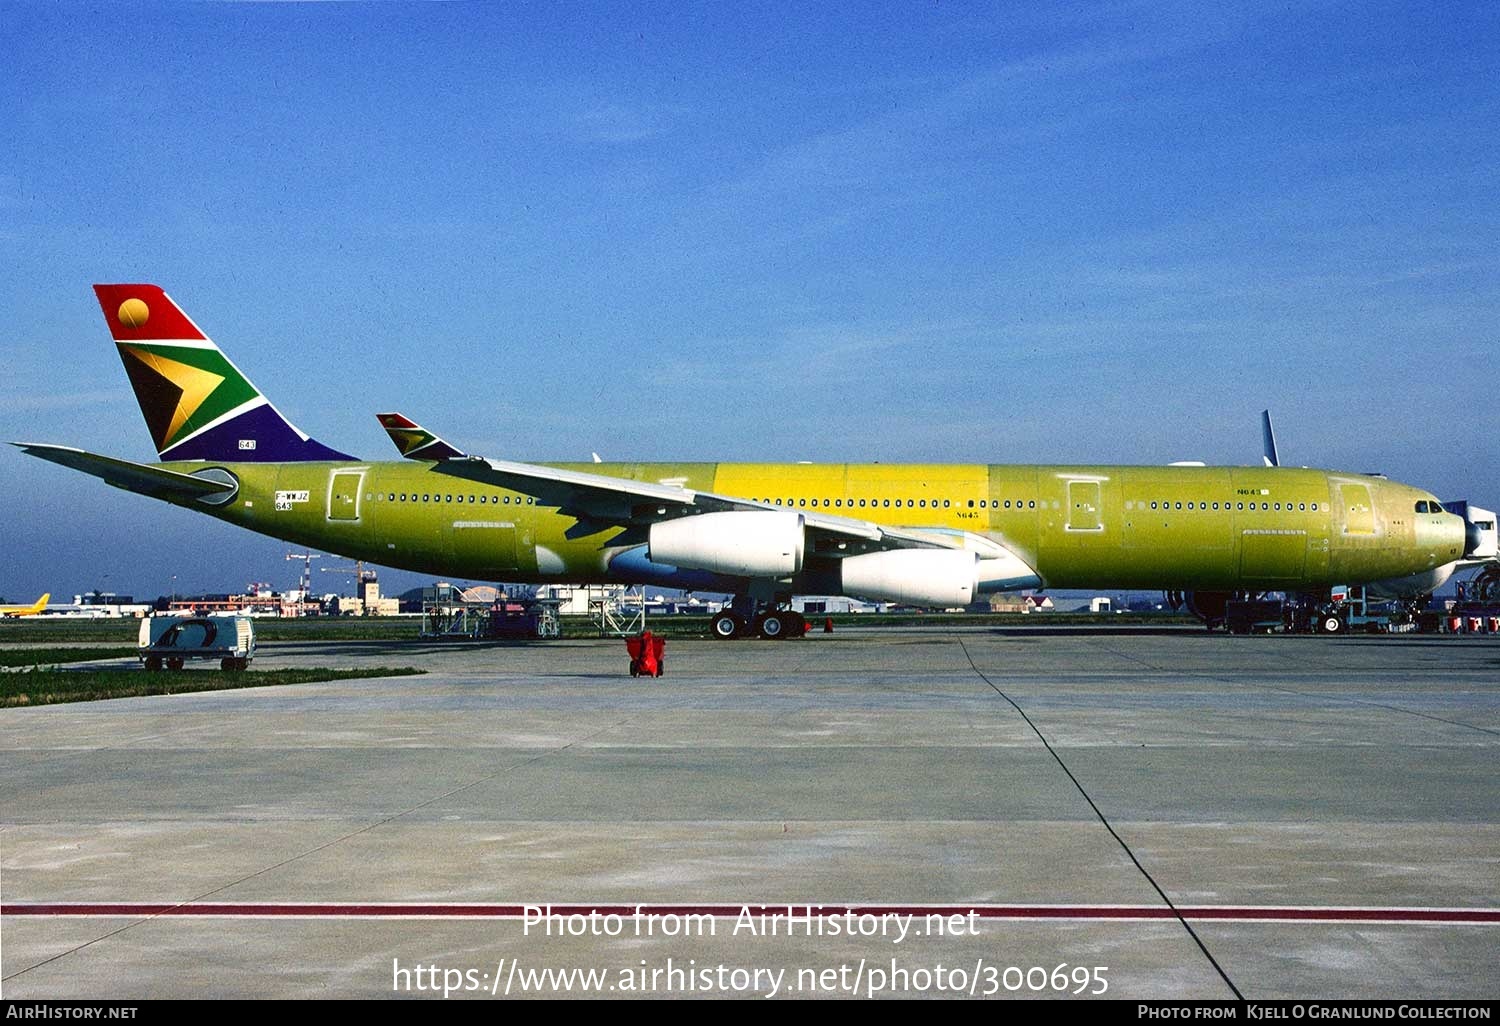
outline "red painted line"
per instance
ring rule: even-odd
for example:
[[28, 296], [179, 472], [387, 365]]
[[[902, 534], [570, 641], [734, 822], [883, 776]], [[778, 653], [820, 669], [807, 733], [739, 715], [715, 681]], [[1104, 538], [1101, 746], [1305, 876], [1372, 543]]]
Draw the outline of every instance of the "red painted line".
[[1186, 906], [1173, 910], [1164, 906], [1088, 905], [795, 905], [579, 904], [529, 905], [499, 904], [263, 903], [8, 903], [0, 906], [0, 915], [41, 917], [306, 918], [521, 918], [536, 909], [558, 916], [632, 916], [639, 910], [643, 916], [700, 916], [735, 919], [748, 909], [752, 916], [789, 914], [792, 918], [903, 915], [969, 915], [988, 920], [1172, 920], [1179, 914], [1188, 920], [1240, 922], [1406, 923], [1500, 925], [1500, 909], [1470, 908], [1374, 907]]

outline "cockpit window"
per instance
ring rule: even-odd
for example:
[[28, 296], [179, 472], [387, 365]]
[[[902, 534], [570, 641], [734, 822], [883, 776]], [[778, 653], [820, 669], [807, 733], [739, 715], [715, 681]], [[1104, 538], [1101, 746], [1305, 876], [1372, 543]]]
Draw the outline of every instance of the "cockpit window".
[[1424, 514], [1429, 512], [1429, 505], [1427, 501], [1418, 501], [1415, 505], [1415, 513]]
[[1444, 513], [1445, 511], [1439, 502], [1435, 501], [1430, 502], [1430, 513]]

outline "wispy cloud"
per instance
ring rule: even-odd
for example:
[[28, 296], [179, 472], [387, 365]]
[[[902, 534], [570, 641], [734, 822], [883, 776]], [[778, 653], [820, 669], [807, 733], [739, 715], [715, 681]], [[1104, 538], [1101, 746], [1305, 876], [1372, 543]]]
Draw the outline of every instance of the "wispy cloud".
[[685, 106], [647, 103], [634, 103], [619, 99], [593, 106], [576, 116], [575, 124], [584, 136], [594, 141], [611, 144], [628, 144], [666, 135], [681, 123], [688, 110]]
[[53, 394], [17, 393], [0, 393], [0, 408], [9, 413], [17, 413], [79, 409], [114, 404], [129, 400], [131, 394], [122, 388]]

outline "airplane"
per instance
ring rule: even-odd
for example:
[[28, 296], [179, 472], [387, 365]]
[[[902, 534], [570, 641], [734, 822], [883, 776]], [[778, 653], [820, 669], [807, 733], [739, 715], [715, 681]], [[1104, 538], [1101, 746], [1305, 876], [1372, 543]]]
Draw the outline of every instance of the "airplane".
[[0, 617], [14, 618], [37, 615], [43, 612], [46, 608], [50, 599], [50, 593], [44, 593], [37, 601], [29, 605], [0, 605]]
[[1326, 596], [1335, 585], [1384, 584], [1412, 597], [1432, 593], [1465, 555], [1465, 523], [1428, 492], [1375, 475], [1285, 467], [944, 464], [678, 463], [525, 463], [467, 454], [399, 413], [379, 415], [403, 459], [360, 461], [297, 430], [158, 285], [104, 283], [93, 287], [158, 453], [158, 462], [140, 463], [53, 444], [12, 442], [28, 454], [89, 474], [114, 486], [204, 513], [266, 535], [366, 562], [465, 579], [526, 583], [637, 584], [730, 594], [734, 599], [710, 624], [714, 638], [782, 638], [806, 629], [790, 602], [796, 594], [843, 595], [870, 601], [939, 608], [965, 606], [986, 593], [1034, 589], [1160, 590], [1181, 593], [1210, 628], [1234, 595], [1273, 591]]

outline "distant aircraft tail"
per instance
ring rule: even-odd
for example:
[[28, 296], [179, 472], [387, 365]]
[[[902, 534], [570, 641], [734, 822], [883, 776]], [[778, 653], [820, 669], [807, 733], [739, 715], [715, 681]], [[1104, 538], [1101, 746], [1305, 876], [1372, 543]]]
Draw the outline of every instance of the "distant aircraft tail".
[[439, 461], [464, 458], [466, 454], [399, 413], [383, 413], [375, 415], [403, 457], [420, 461]]
[[147, 284], [97, 284], [93, 286], [161, 460], [202, 460], [232, 462], [270, 462], [344, 460], [352, 458], [317, 442], [291, 424], [158, 286]]
[[50, 599], [50, 593], [44, 593], [31, 608], [32, 613], [40, 613], [45, 610]]

